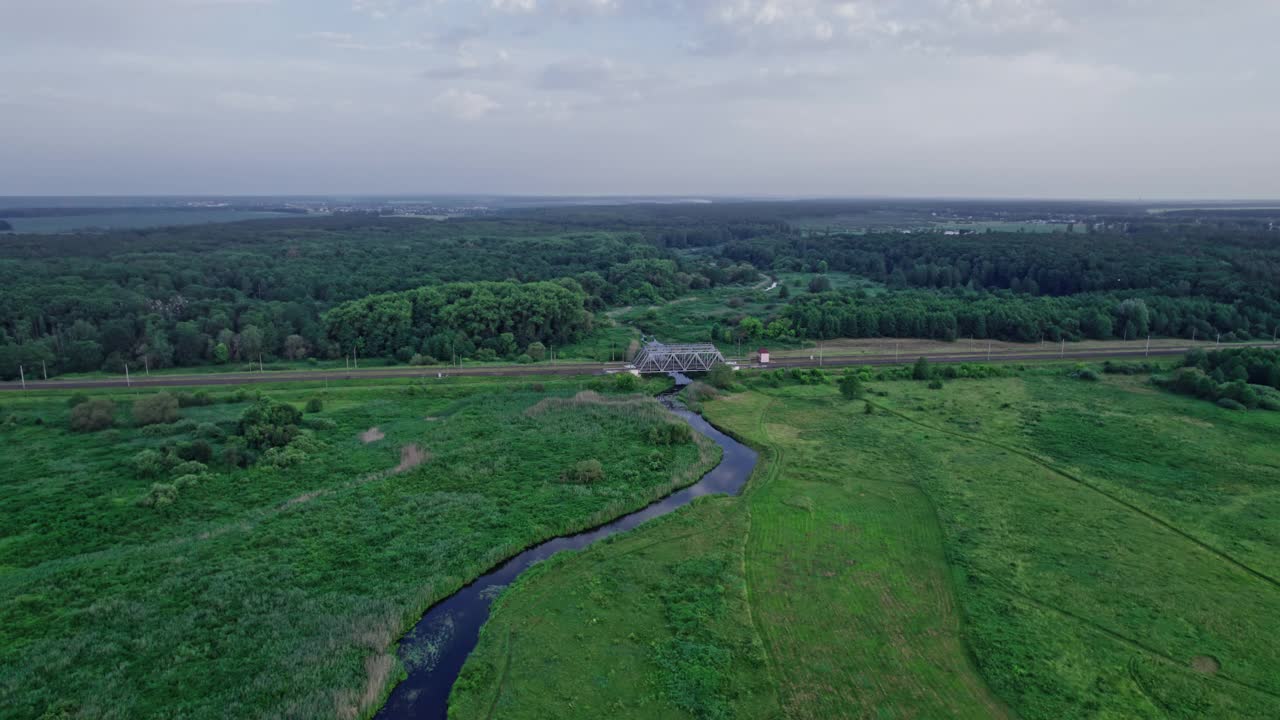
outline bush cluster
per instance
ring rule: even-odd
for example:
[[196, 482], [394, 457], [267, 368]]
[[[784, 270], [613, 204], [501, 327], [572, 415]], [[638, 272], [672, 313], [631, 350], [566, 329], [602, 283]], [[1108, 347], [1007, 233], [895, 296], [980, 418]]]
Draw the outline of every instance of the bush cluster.
[[71, 429], [78, 432], [92, 432], [102, 430], [111, 426], [114, 422], [116, 407], [114, 401], [108, 398], [95, 398], [85, 400], [75, 405], [71, 411], [69, 421]]
[[562, 481], [574, 484], [590, 484], [601, 481], [604, 477], [604, 469], [602, 463], [598, 460], [593, 458], [580, 461], [564, 472], [561, 477]]

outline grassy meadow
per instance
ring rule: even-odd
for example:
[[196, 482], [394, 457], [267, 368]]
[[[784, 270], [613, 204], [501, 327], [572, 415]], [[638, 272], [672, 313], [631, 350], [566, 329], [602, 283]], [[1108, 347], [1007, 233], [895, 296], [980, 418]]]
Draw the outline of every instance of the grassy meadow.
[[[153, 393], [100, 392], [118, 402], [114, 427], [94, 433], [68, 430], [68, 392], [0, 397], [0, 670], [0, 716], [19, 718], [255, 717], [259, 718], [368, 717], [402, 672], [393, 645], [429, 605], [523, 547], [571, 530], [585, 528], [643, 505], [715, 463], [717, 449], [694, 444], [652, 445], [646, 432], [667, 417], [652, 398], [620, 402], [588, 393], [571, 402], [547, 401], [575, 395], [593, 380], [557, 380], [544, 382], [450, 379], [443, 381], [363, 381], [327, 388], [323, 384], [266, 386], [260, 392], [299, 407], [318, 398], [323, 408], [303, 416], [305, 445], [245, 469], [219, 459], [257, 391], [209, 390], [212, 404], [184, 407], [178, 423], [137, 428], [130, 419], [131, 401]], [[195, 447], [203, 441], [215, 454], [204, 469], [186, 465], [170, 471], [195, 473], [170, 485], [166, 502], [154, 502], [156, 477], [143, 471], [144, 451]], [[574, 469], [588, 460], [599, 460], [602, 477], [574, 482]]]
[[[762, 461], [744, 496], [701, 503], [576, 556], [560, 557], [508, 591], [484, 632], [466, 683], [451, 699], [455, 717], [599, 717], [604, 706], [617, 717], [734, 717], [732, 705], [681, 707], [670, 692], [660, 646], [678, 635], [664, 624], [664, 580], [679, 576], [672, 559], [734, 551], [747, 602], [736, 622], [745, 648], [763, 647], [764, 668], [741, 662], [710, 663], [708, 673], [727, 698], [750, 697], [762, 715], [795, 718], [1280, 718], [1280, 650], [1270, 626], [1280, 614], [1280, 467], [1280, 414], [1232, 411], [1153, 389], [1143, 376], [1105, 376], [1098, 383], [1072, 379], [1063, 364], [980, 380], [956, 380], [932, 390], [924, 382], [869, 380], [867, 400], [845, 400], [832, 384], [769, 384], [745, 377], [745, 389], [702, 404], [707, 417], [762, 451]], [[694, 614], [689, 619], [707, 633], [726, 632], [724, 616]], [[608, 693], [582, 690], [597, 668], [607, 668]], [[733, 589], [723, 576], [710, 576], [702, 588]], [[681, 523], [698, 531], [693, 540], [669, 529]], [[544, 638], [575, 637], [569, 649]], [[520, 671], [480, 672], [480, 668], [507, 667]]]

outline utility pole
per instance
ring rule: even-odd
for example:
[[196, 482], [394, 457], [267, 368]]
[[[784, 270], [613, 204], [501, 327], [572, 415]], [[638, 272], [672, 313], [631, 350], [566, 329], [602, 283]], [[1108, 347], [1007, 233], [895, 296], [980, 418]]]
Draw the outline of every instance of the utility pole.
[[263, 358], [262, 354], [260, 354], [259, 359], [259, 371], [260, 373], [265, 372], [263, 365]]
[[348, 371], [350, 370], [350, 354], [344, 356], [344, 360], [347, 372]]
[[1065, 358], [1065, 337], [1061, 341], [1060, 359]]
[[1144, 357], [1149, 357], [1151, 337], [1149, 333], [1147, 340], [1144, 355]]
[[127, 363], [125, 365], [126, 382], [127, 386], [131, 387], [131, 381], [129, 373], [129, 369]]
[[354, 367], [358, 370], [358, 356], [357, 351], [353, 346], [353, 353], [352, 351]]
[[144, 371], [146, 376], [149, 377], [149, 356], [144, 355]]
[[42, 365], [43, 377], [46, 382], [48, 380], [47, 367], [46, 361], [42, 360]]
[[1196, 338], [1197, 328], [1193, 328], [1192, 346], [1193, 345], [1195, 344]]
[[992, 351], [992, 342], [989, 338], [987, 353], [987, 359], [989, 363], [991, 361]]
[[1221, 332], [1217, 332], [1217, 339], [1216, 344], [1220, 346], [1221, 344]]
[[895, 343], [895, 365], [899, 361], [900, 347], [900, 343]]
[[25, 374], [24, 369], [22, 365], [20, 365], [20, 375], [22, 388], [25, 392], [26, 389], [25, 378]]

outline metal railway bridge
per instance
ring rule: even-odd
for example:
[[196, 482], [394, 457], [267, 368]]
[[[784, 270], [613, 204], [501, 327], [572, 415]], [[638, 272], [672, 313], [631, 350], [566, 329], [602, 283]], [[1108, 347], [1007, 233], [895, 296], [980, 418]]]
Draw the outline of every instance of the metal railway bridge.
[[726, 363], [725, 357], [711, 343], [667, 345], [652, 339], [645, 343], [631, 362], [629, 369], [640, 374], [702, 372], [709, 371], [714, 365]]

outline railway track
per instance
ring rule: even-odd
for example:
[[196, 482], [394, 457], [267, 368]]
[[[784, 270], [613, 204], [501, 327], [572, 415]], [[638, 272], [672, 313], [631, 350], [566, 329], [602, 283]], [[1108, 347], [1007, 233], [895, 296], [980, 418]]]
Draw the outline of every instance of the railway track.
[[[456, 377], [499, 377], [596, 375], [626, 370], [624, 363], [568, 363], [552, 365], [524, 365], [448, 368], [395, 368], [341, 371], [292, 371], [195, 375], [172, 375], [126, 378], [27, 380], [26, 391], [82, 389], [226, 386], [294, 382], [339, 382], [348, 380]], [[981, 351], [938, 354], [923, 354], [930, 362], [940, 364], [1026, 362], [1113, 359], [1136, 359], [1182, 355], [1192, 347], [1155, 347], [1149, 351], [1138, 349], [1106, 349], [1009, 352], [990, 354]], [[844, 367], [866, 365], [879, 366], [912, 363], [920, 354], [905, 353], [897, 355], [850, 355], [810, 359], [802, 358], [780, 358], [768, 364], [768, 368]], [[24, 388], [20, 382], [0, 383], [0, 392], [22, 392]], [[1272, 343], [1234, 344], [1230, 347], [1277, 347]], [[759, 368], [764, 366], [752, 364], [741, 367]]]

